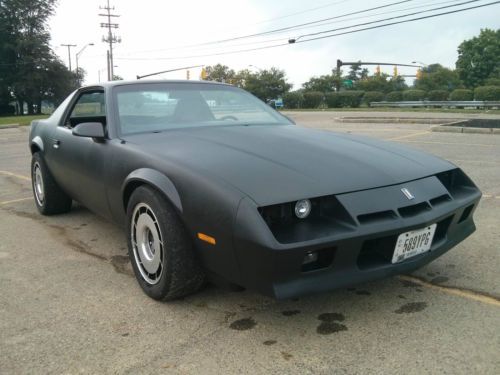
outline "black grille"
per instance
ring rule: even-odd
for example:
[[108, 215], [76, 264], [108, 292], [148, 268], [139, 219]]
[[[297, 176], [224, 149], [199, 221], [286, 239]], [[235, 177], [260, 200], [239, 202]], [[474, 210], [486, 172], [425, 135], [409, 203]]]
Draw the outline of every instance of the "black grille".
[[460, 223], [466, 220], [470, 215], [474, 206], [473, 204], [465, 208], [458, 222], [459, 223]]
[[361, 224], [365, 224], [375, 222], [382, 220], [391, 220], [397, 218], [397, 216], [395, 212], [391, 210], [385, 210], [387, 211], [383, 211], [371, 213], [366, 214], [358, 215], [357, 219]]
[[447, 194], [444, 194], [442, 195], [432, 199], [429, 201], [432, 206], [435, 207], [437, 206], [445, 203], [451, 201], [451, 197]]
[[398, 209], [399, 214], [403, 217], [410, 217], [418, 215], [422, 213], [431, 209], [430, 205], [426, 202], [422, 202], [417, 204], [408, 206], [402, 207]]

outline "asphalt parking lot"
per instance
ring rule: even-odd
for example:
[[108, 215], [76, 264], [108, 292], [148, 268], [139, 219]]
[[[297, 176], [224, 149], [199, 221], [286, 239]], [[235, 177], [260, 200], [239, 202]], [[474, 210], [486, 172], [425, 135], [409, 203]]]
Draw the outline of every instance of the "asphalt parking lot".
[[[77, 373], [286, 374], [402, 374], [444, 373], [449, 374], [499, 374], [500, 367], [500, 135], [429, 132], [430, 124], [340, 122], [338, 116], [356, 116], [351, 113], [321, 112], [288, 113], [300, 124], [321, 129], [361, 134], [401, 143], [445, 158], [460, 166], [479, 185], [484, 195], [474, 217], [478, 228], [475, 234], [442, 257], [411, 275], [396, 277], [319, 295], [292, 300], [276, 301], [248, 291], [236, 292], [209, 286], [197, 294], [175, 302], [159, 303], [143, 294], [132, 275], [127, 256], [125, 236], [121, 229], [77, 205], [68, 215], [40, 217], [32, 200], [29, 173], [30, 156], [27, 145], [28, 128], [0, 129], [0, 374], [35, 373]], [[404, 113], [403, 117], [438, 117], [435, 113], [429, 115]]]

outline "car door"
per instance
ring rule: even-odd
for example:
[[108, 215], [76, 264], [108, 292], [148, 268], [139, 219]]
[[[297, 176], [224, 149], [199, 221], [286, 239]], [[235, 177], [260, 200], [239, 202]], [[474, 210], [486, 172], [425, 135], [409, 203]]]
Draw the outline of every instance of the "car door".
[[107, 140], [101, 141], [90, 138], [73, 135], [71, 130], [79, 124], [85, 122], [101, 122], [106, 129], [107, 124], [106, 107], [104, 91], [99, 89], [92, 89], [79, 93], [66, 113], [63, 119], [52, 135], [48, 164], [56, 180], [67, 193], [74, 199], [90, 209], [109, 218], [109, 211], [106, 194], [105, 183], [105, 163], [110, 162], [110, 148]]

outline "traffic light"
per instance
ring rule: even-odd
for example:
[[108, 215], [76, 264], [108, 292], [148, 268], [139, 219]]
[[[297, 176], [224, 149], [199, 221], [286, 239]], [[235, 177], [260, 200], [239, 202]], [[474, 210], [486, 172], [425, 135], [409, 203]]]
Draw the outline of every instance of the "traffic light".
[[422, 77], [422, 71], [420, 68], [417, 70], [416, 77], [417, 79], [421, 79]]
[[378, 64], [376, 67], [376, 75], [379, 76], [380, 74], [380, 67]]
[[393, 70], [393, 74], [394, 78], [397, 78], [398, 74], [398, 71], [397, 66], [394, 66]]
[[203, 67], [202, 67], [200, 75], [201, 80], [205, 80], [207, 77], [207, 73], [205, 68]]
[[190, 78], [190, 70], [187, 70], [186, 73], [186, 79], [189, 80]]

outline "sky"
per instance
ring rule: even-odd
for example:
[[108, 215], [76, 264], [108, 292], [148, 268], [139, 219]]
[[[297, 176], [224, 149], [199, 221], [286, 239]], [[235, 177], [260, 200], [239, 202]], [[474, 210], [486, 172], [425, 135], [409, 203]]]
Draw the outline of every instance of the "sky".
[[[313, 38], [302, 35], [340, 28], [434, 8], [464, 3], [468, 0], [410, 0], [406, 1], [388, 0], [290, 0], [286, 1], [252, 0], [218, 0], [206, 1], [184, 0], [110, 0], [116, 14], [121, 16], [112, 20], [120, 25], [114, 32], [122, 41], [114, 46], [114, 73], [126, 79], [133, 79], [137, 76], [186, 66], [224, 64], [236, 70], [245, 69], [256, 70], [274, 67], [285, 70], [288, 80], [298, 89], [313, 76], [330, 74], [338, 59], [345, 61], [370, 61], [409, 64], [416, 60], [419, 64], [439, 63], [453, 69], [457, 58], [457, 47], [464, 40], [477, 36], [482, 28], [500, 29], [500, 4], [459, 13], [301, 43], [287, 44], [291, 37], [301, 41]], [[72, 69], [76, 66], [76, 53], [81, 51], [77, 64], [87, 71], [85, 84], [106, 80], [106, 52], [108, 45], [101, 40], [108, 30], [100, 28], [100, 23], [107, 20], [98, 16], [107, 0], [60, 0], [55, 13], [49, 21], [53, 48], [65, 64], [68, 64], [68, 50], [60, 44], [77, 44], [71, 51]], [[250, 35], [316, 21], [332, 17], [337, 18], [296, 29], [288, 29], [281, 32], [227, 42], [207, 44], [211, 42]], [[476, 0], [460, 6], [387, 21], [391, 22], [489, 3], [495, 0]], [[186, 79], [186, 70], [158, 75], [157, 79]], [[240, 53], [217, 55], [224, 52], [276, 45], [285, 44], [278, 47]], [[399, 74], [415, 74], [417, 69], [399, 67]], [[199, 79], [200, 68], [190, 69], [190, 79]], [[393, 66], [381, 67], [382, 72], [392, 74]], [[399, 3], [372, 11], [358, 12], [394, 3]], [[354, 30], [375, 24], [340, 31]], [[342, 16], [354, 12], [359, 13], [348, 16]], [[95, 45], [85, 47], [89, 42]], [[372, 73], [375, 67], [368, 67]]]

